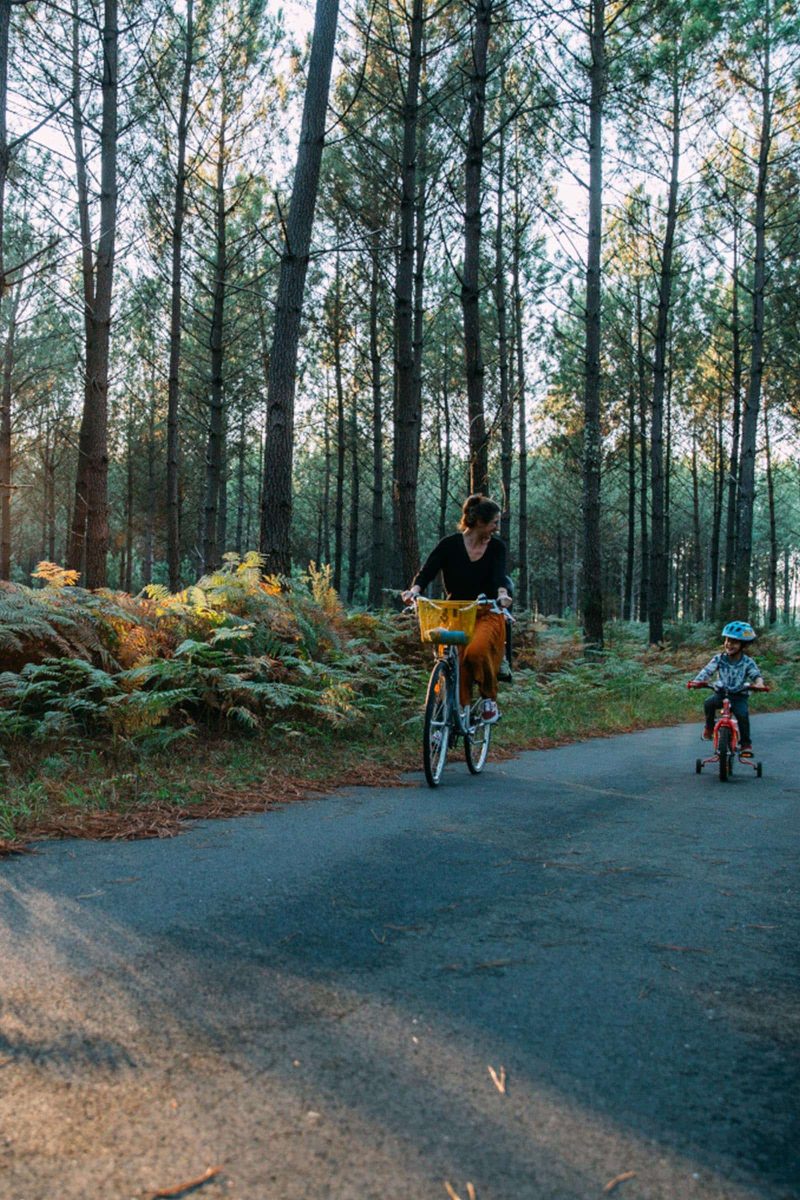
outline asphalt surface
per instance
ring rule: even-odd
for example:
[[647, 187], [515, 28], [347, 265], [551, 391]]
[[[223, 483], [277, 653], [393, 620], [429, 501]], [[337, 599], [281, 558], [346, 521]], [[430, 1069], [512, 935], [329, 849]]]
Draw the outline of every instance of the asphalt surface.
[[471, 1200], [580, 1200], [612, 1194], [616, 1200], [739, 1200], [800, 1197], [797, 938], [800, 712], [754, 716], [754, 734], [765, 777], [739, 767], [730, 783], [694, 771], [699, 726], [650, 731], [492, 762], [478, 779], [455, 760], [435, 792], [415, 776], [405, 788], [351, 790], [256, 817], [199, 823], [172, 840], [131, 843], [58, 842], [0, 864], [0, 1191], [1, 1200], [135, 1200], [215, 1174], [192, 1195], [208, 1200]]

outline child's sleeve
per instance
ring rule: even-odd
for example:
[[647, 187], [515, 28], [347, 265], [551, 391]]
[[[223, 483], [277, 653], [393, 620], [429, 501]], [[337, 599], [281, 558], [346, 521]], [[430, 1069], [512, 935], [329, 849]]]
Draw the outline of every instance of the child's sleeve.
[[758, 682], [762, 681], [761, 672], [754, 660], [749, 659], [746, 668], [745, 676], [748, 681], [753, 682]]
[[707, 682], [717, 669], [719, 660], [719, 655], [715, 655], [709, 662], [695, 677], [694, 682]]

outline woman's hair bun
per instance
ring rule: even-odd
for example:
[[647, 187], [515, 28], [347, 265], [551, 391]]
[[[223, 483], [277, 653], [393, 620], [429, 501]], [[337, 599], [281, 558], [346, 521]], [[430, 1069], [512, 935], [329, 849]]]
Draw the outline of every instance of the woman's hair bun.
[[487, 523], [493, 520], [501, 510], [498, 504], [482, 493], [476, 493], [467, 497], [462, 506], [462, 514], [459, 527], [462, 531], [473, 526], [479, 521]]

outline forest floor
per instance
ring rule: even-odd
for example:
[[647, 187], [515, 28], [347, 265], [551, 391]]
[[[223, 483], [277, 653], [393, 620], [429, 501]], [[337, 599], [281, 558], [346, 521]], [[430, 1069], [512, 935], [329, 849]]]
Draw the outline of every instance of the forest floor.
[[[17, 747], [6, 770], [0, 806], [4, 836], [0, 841], [0, 853], [24, 852], [36, 840], [52, 838], [126, 839], [170, 837], [178, 833], [189, 819], [230, 817], [267, 810], [341, 787], [400, 784], [404, 773], [418, 770], [426, 669], [419, 664], [419, 705], [343, 728], [266, 729], [251, 737], [206, 731], [158, 755], [137, 756], [105, 739], [74, 740], [46, 747]], [[504, 685], [499, 701], [504, 716], [494, 735], [492, 758], [507, 758], [521, 752], [651, 727], [698, 722], [698, 735], [702, 709], [696, 693], [687, 693], [685, 683], [711, 655], [696, 644], [654, 648], [611, 643], [600, 666], [580, 656], [582, 649], [561, 641], [548, 660], [539, 647], [537, 664], [516, 666], [513, 683]], [[775, 690], [752, 703], [755, 740], [758, 734], [758, 712], [800, 707], [800, 654], [785, 638], [763, 648], [758, 660]]]

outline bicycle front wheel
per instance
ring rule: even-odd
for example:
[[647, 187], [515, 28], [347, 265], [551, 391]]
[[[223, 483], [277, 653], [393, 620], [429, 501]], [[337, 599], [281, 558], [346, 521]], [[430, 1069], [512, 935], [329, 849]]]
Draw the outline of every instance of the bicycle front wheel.
[[719, 731], [717, 748], [719, 759], [719, 777], [722, 782], [727, 781], [730, 771], [730, 729], [724, 726]]
[[438, 661], [431, 672], [426, 699], [424, 722], [423, 745], [423, 761], [425, 776], [429, 786], [434, 787], [440, 782], [447, 756], [450, 731], [450, 716], [451, 706], [454, 701], [449, 673], [444, 663]]
[[470, 719], [470, 731], [465, 735], [464, 742], [465, 758], [468, 769], [473, 775], [481, 772], [485, 764], [489, 751], [492, 729], [492, 725], [485, 722], [478, 717], [473, 725], [472, 721], [472, 713]]

